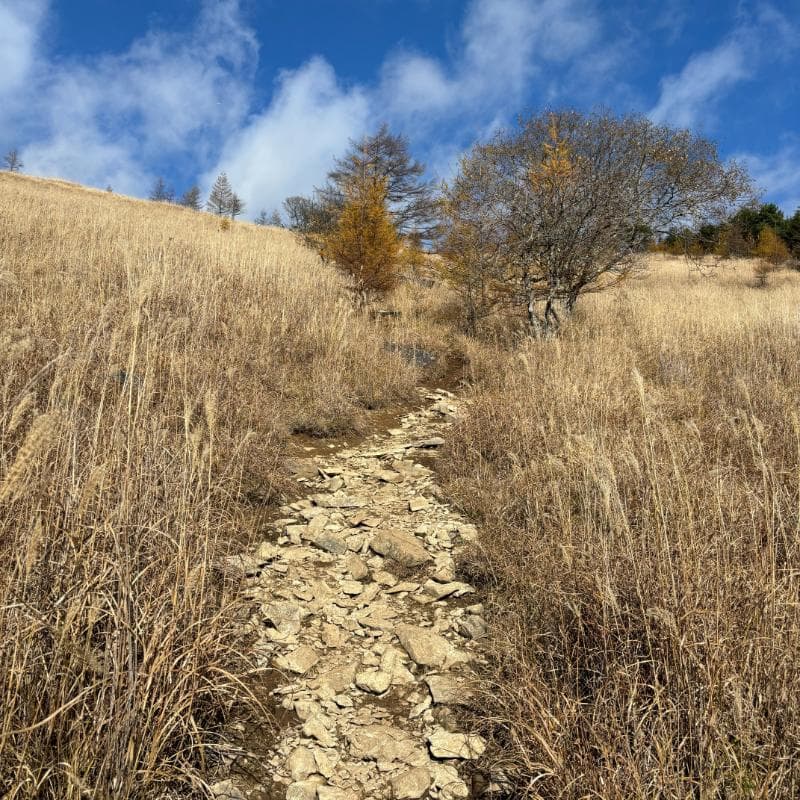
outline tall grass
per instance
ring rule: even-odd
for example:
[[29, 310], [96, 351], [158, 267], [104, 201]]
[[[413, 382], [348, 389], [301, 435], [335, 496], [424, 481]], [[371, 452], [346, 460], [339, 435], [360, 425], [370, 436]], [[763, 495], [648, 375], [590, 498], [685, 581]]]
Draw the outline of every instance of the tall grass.
[[665, 259], [656, 259], [652, 276], [617, 293], [590, 299], [560, 340], [531, 343], [516, 356], [486, 364], [487, 380], [474, 394], [466, 419], [458, 425], [445, 470], [449, 492], [485, 525], [480, 545], [465, 566], [489, 593], [492, 661], [486, 676], [481, 719], [494, 740], [494, 768], [507, 772], [515, 797], [569, 798], [694, 797], [795, 797], [800, 786], [800, 559], [798, 454], [800, 439], [800, 280], [794, 274], [779, 275], [770, 289], [754, 289], [749, 265], [702, 280]]
[[0, 176], [0, 705], [0, 793], [6, 798], [151, 798], [203, 791], [226, 747], [222, 733], [229, 715], [247, 712], [249, 671], [234, 618], [242, 612], [219, 566], [221, 556], [240, 543], [253, 517], [249, 503], [267, 502], [281, 490], [281, 445], [290, 430], [325, 432], [358, 426], [360, 411], [409, 394], [415, 372], [384, 348], [382, 337], [365, 317], [354, 314], [337, 276], [286, 232], [238, 223], [223, 231], [214, 217], [178, 208], [131, 200], [67, 185], [6, 174]]

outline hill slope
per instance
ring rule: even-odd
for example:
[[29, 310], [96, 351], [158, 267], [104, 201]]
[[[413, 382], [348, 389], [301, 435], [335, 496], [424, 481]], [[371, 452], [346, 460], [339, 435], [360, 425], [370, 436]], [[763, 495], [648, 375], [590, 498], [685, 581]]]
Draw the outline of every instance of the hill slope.
[[198, 766], [215, 756], [212, 744], [228, 711], [247, 702], [237, 678], [246, 671], [228, 624], [233, 595], [213, 567], [231, 539], [254, 521], [252, 503], [268, 501], [281, 484], [281, 444], [289, 430], [328, 432], [357, 426], [361, 409], [408, 395], [416, 380], [415, 370], [386, 349], [369, 320], [353, 312], [338, 276], [286, 231], [236, 223], [225, 231], [217, 218], [174, 206], [140, 201], [57, 182], [0, 173], [0, 650], [0, 698], [5, 710], [0, 739], [0, 786], [12, 788], [9, 797], [156, 796], [196, 780]]

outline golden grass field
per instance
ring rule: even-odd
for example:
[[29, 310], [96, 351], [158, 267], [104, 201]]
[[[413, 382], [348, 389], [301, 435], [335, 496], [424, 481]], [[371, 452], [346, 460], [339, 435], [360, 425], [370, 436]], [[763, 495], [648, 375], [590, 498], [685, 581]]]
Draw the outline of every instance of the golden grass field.
[[213, 567], [218, 557], [257, 533], [258, 511], [274, 499], [286, 483], [280, 463], [289, 432], [330, 433], [358, 428], [363, 410], [409, 397], [418, 379], [417, 371], [383, 347], [387, 336], [401, 341], [405, 331], [380, 328], [354, 311], [339, 276], [287, 232], [237, 222], [224, 231], [216, 218], [177, 207], [138, 201], [62, 183], [2, 173], [0, 177], [0, 706], [0, 782], [5, 798], [160, 797], [198, 787], [218, 758], [220, 730], [231, 713], [246, 713], [250, 700], [241, 681], [250, 667], [237, 653], [231, 593]]
[[680, 261], [654, 255], [649, 274], [619, 290], [584, 299], [560, 339], [530, 343], [504, 361], [486, 358], [465, 419], [459, 424], [444, 473], [448, 493], [483, 523], [484, 536], [465, 568], [489, 595], [493, 658], [483, 686], [480, 721], [495, 739], [494, 766], [506, 770], [520, 798], [708, 798], [795, 797], [800, 786], [800, 489], [798, 453], [800, 442], [800, 274], [779, 272], [767, 289], [755, 289], [751, 262], [726, 262], [705, 278]]
[[800, 484], [797, 459], [800, 440], [800, 273], [771, 274], [767, 288], [755, 288], [752, 262], [725, 262], [703, 275], [676, 259], [652, 255], [649, 273], [605, 294], [583, 298], [558, 339], [501, 345], [502, 323], [490, 325], [497, 341], [467, 341], [454, 330], [455, 300], [441, 287], [405, 283], [390, 300], [404, 315], [387, 326], [355, 311], [339, 275], [287, 232], [236, 222], [226, 231], [212, 215], [0, 172], [0, 704], [0, 784], [8, 800], [198, 796], [220, 760], [230, 720], [264, 714], [248, 691], [252, 671], [231, 621], [243, 612], [216, 565], [221, 556], [258, 535], [261, 516], [288, 486], [281, 464], [290, 433], [332, 434], [360, 428], [366, 410], [410, 399], [420, 373], [384, 347], [386, 340], [467, 352], [473, 381], [439, 473], [449, 497], [482, 523], [484, 535], [462, 569], [484, 594], [492, 634], [475, 721], [492, 739], [484, 769], [502, 770], [519, 798], [790, 798], [800, 785]]

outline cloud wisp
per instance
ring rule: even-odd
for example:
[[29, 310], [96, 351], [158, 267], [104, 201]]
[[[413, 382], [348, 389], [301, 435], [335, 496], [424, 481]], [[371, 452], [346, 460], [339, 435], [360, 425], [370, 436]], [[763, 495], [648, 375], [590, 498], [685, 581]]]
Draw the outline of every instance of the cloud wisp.
[[754, 78], [765, 64], [787, 57], [796, 47], [795, 36], [798, 32], [795, 25], [772, 6], [765, 5], [759, 8], [755, 15], [745, 15], [730, 34], [716, 47], [692, 55], [679, 73], [665, 76], [661, 82], [659, 99], [648, 115], [655, 121], [682, 127], [714, 128], [717, 104], [740, 83]]
[[[25, 76], [5, 91], [12, 97], [10, 119], [29, 134], [22, 156], [29, 171], [42, 175], [53, 175], [95, 185], [112, 184], [117, 191], [143, 195], [159, 166], [170, 159], [208, 160], [231, 133], [238, 129], [247, 112], [258, 49], [254, 33], [242, 22], [236, 2], [229, 0], [219, 3], [205, 3], [191, 31], [176, 34], [152, 31], [132, 43], [127, 52], [86, 60], [51, 60], [36, 50], [13, 55], [18, 73]], [[23, 41], [36, 41], [45, 14], [28, 15], [29, 24]], [[5, 1], [2, 13], [14, 15], [28, 3]], [[35, 106], [12, 102], [20, 93], [36, 98]]]

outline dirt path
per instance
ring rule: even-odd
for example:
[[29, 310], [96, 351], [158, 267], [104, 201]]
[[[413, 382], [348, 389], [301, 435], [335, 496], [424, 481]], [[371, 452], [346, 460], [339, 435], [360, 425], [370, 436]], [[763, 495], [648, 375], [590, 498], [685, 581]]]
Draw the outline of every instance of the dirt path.
[[422, 410], [404, 416], [398, 428], [333, 454], [316, 454], [295, 465], [310, 493], [282, 510], [285, 516], [274, 523], [275, 541], [262, 543], [255, 554], [244, 558], [247, 596], [258, 604], [256, 653], [259, 663], [279, 670], [274, 695], [286, 713], [280, 733], [264, 764], [273, 784], [243, 795], [229, 780], [215, 786], [218, 797], [265, 797], [292, 800], [369, 800], [373, 798], [439, 798], [445, 800], [469, 797], [467, 765], [484, 751], [484, 740], [459, 729], [457, 706], [468, 697], [468, 682], [485, 624], [472, 587], [456, 580], [454, 555], [477, 534], [474, 528], [442, 502], [429, 467], [457, 410], [450, 392], [422, 390], [427, 404]]

